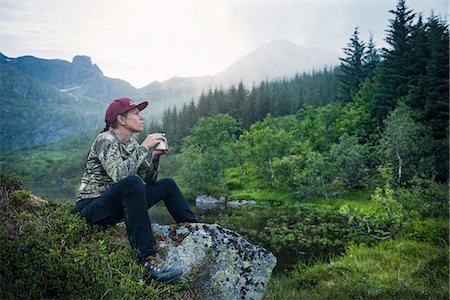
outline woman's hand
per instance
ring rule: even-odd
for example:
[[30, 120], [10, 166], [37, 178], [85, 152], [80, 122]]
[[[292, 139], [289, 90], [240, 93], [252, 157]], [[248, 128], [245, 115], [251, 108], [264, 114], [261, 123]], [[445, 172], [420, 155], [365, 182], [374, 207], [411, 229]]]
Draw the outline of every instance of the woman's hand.
[[[140, 144], [145, 147], [149, 150], [155, 147], [159, 142], [163, 141], [167, 144], [167, 140], [164, 133], [154, 133], [147, 135], [143, 142]], [[160, 155], [168, 151], [154, 151], [157, 152], [164, 152], [158, 155]]]
[[155, 161], [159, 161], [160, 156], [164, 155], [168, 153], [168, 149], [166, 150], [154, 150], [153, 153], [153, 160]]

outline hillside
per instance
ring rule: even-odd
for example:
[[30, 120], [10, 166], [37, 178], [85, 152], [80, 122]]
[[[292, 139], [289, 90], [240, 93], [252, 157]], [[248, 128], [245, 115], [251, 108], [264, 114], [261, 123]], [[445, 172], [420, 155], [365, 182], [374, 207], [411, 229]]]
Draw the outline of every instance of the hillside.
[[0, 77], [1, 81], [0, 94], [1, 103], [0, 110], [0, 125], [2, 129], [0, 133], [0, 153], [48, 143], [58, 140], [62, 137], [82, 133], [88, 128], [94, 128], [99, 126], [98, 121], [102, 114], [103, 105], [94, 99], [87, 97], [78, 97], [60, 92], [57, 88], [41, 80], [27, 76], [15, 68], [3, 65], [0, 69]]

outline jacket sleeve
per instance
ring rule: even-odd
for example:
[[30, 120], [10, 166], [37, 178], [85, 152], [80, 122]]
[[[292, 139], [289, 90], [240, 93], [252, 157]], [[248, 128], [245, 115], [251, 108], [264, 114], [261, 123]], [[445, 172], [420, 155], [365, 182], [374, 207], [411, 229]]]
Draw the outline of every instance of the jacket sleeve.
[[141, 166], [138, 171], [139, 176], [143, 179], [146, 184], [150, 184], [156, 181], [157, 180], [159, 165], [159, 160], [154, 159], [153, 158], [151, 163], [150, 163], [146, 160]]
[[145, 161], [149, 152], [145, 147], [141, 146], [137, 147], [136, 150], [131, 153], [128, 158], [124, 159], [121, 154], [119, 142], [106, 138], [96, 140], [95, 146], [95, 150], [102, 165], [108, 176], [115, 182], [117, 182], [131, 175], [136, 175], [139, 168]]

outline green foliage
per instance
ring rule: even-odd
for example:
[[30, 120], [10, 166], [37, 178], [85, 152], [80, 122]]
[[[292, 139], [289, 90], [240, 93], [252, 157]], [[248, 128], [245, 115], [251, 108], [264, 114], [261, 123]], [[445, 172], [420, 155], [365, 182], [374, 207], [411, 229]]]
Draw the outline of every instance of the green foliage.
[[346, 57], [340, 58], [341, 62], [339, 70], [340, 70], [340, 74], [338, 76], [340, 80], [339, 93], [338, 99], [343, 102], [350, 102], [359, 90], [360, 85], [365, 79], [366, 74], [365, 67], [365, 51], [366, 46], [364, 42], [359, 39], [359, 34], [358, 27], [356, 27], [350, 40], [350, 42], [344, 50]]
[[220, 114], [213, 117], [207, 117], [200, 119], [192, 130], [192, 134], [183, 141], [186, 146], [196, 146], [203, 152], [212, 147], [220, 147], [224, 144], [228, 144], [234, 141], [240, 130], [239, 123], [233, 118], [227, 115]]
[[422, 125], [415, 122], [412, 117], [412, 111], [405, 104], [401, 103], [385, 120], [385, 129], [381, 137], [380, 144], [380, 153], [383, 163], [391, 163], [394, 168], [396, 180], [396, 184], [401, 184], [410, 179], [416, 175], [430, 177], [435, 173], [433, 169], [435, 162], [430, 147], [432, 143], [431, 138], [425, 134], [425, 129]]
[[2, 173], [0, 173], [0, 197], [5, 197], [11, 192], [15, 190], [22, 189], [23, 185], [23, 182], [16, 176], [8, 174]]
[[171, 142], [175, 149], [180, 149], [180, 144], [183, 138], [189, 134], [199, 118], [221, 114], [228, 114], [243, 124], [245, 130], [256, 121], [261, 121], [269, 114], [280, 116], [295, 114], [303, 105], [320, 106], [333, 102], [336, 97], [338, 88], [338, 81], [335, 69], [324, 68], [323, 70], [300, 74], [290, 79], [285, 79], [268, 82], [264, 81], [249, 90], [241, 82], [236, 86], [231, 86], [227, 91], [222, 88], [205, 91], [200, 96], [196, 106], [193, 102], [182, 107], [168, 109], [164, 112], [163, 123], [163, 128], [171, 139]]
[[411, 240], [415, 240], [420, 242], [424, 242], [438, 246], [442, 246], [447, 247], [449, 242], [449, 228], [448, 219], [424, 219], [405, 223], [402, 234], [403, 237]]
[[387, 232], [391, 237], [395, 237], [401, 229], [404, 218], [404, 210], [402, 205], [394, 197], [394, 190], [388, 187], [382, 188], [376, 188], [374, 193], [371, 198], [373, 205], [368, 211], [364, 219], [367, 220], [367, 223], [376, 228], [372, 229], [373, 234], [385, 236]]
[[[247, 91], [242, 83], [227, 90], [217, 89], [203, 93], [196, 104], [192, 102], [181, 109], [172, 108], [164, 114], [162, 127], [154, 121], [149, 130], [166, 130], [174, 154], [162, 160], [161, 174], [175, 176], [189, 198], [203, 192], [218, 195], [227, 194], [230, 199], [252, 199], [261, 203], [253, 207], [236, 209], [204, 219], [236, 230], [249, 240], [272, 251], [280, 258], [278, 268], [288, 267], [300, 260], [299, 268], [286, 276], [273, 278], [266, 299], [340, 299], [419, 298], [448, 299], [448, 25], [446, 20], [432, 15], [425, 24], [421, 18], [414, 24], [415, 14], [400, 0], [392, 15], [386, 38], [389, 48], [383, 50], [383, 60], [379, 62], [373, 42], [369, 42], [370, 70], [361, 68], [363, 44], [356, 31], [346, 52], [348, 56], [338, 82], [335, 69], [298, 75], [291, 79], [265, 82]], [[144, 284], [142, 271], [131, 259], [125, 231], [123, 227], [105, 228], [93, 227], [71, 214], [68, 205], [34, 203], [18, 179], [1, 175], [0, 229], [1, 279], [0, 298], [20, 298], [16, 291], [23, 291], [23, 298], [176, 298], [180, 295], [189, 295], [189, 283], [164, 287]], [[86, 151], [96, 133], [92, 132], [48, 145], [0, 155], [0, 168], [27, 181], [80, 180]], [[3, 96], [0, 117], [11, 117], [11, 108], [21, 113], [18, 117], [42, 124], [66, 122], [82, 124], [72, 116], [90, 116], [90, 112], [74, 108], [70, 98], [61, 99], [58, 107], [45, 100], [30, 106], [8, 88], [9, 83], [0, 87]], [[33, 123], [17, 121], [15, 130], [8, 130], [0, 151], [13, 148], [14, 139], [28, 133], [30, 125], [36, 131], [32, 137], [37, 140], [46, 138]], [[350, 229], [352, 224], [358, 233], [382, 239], [397, 237], [388, 241], [348, 246], [349, 242], [367, 242]], [[32, 81], [36, 91], [35, 99], [54, 94], [38, 81]], [[335, 102], [339, 84], [345, 88], [345, 104]], [[375, 190], [355, 191], [355, 187], [365, 186], [368, 181]], [[293, 205], [291, 201], [310, 199], [309, 203]], [[65, 130], [78, 131], [78, 127], [59, 126]], [[328, 260], [330, 256], [342, 254], [347, 247], [346, 255]], [[326, 262], [316, 263], [318, 258], [324, 258]], [[375, 175], [376, 166], [381, 172]]]
[[83, 134], [70, 137], [54, 143], [36, 147], [3, 154], [0, 155], [0, 168], [7, 173], [14, 174], [26, 182], [58, 182], [72, 180], [78, 181], [82, 175], [87, 152], [93, 139], [98, 132], [92, 131]]
[[13, 190], [9, 195], [10, 199], [13, 201], [14, 201], [19, 204], [22, 203], [29, 198], [30, 198], [31, 194], [31, 192], [26, 190]]
[[70, 214], [72, 204], [34, 202], [25, 198], [30, 192], [18, 191], [11, 193], [12, 197], [20, 197], [22, 202], [0, 200], [0, 255], [2, 263], [0, 265], [0, 299], [22, 299], [75, 298], [79, 299], [122, 298], [151, 298], [156, 299], [171, 298], [187, 292], [182, 283], [178, 286], [166, 285], [145, 284], [145, 270], [131, 258], [131, 252], [126, 235], [125, 228], [120, 226], [105, 228], [89, 225], [77, 215]]
[[400, 188], [396, 190], [398, 200], [406, 210], [410, 219], [427, 218], [441, 218], [445, 219], [448, 218], [449, 206], [448, 207], [449, 193], [448, 185], [439, 183], [433, 180], [420, 178], [415, 177], [409, 182], [407, 187]]
[[333, 166], [336, 173], [336, 178], [344, 182], [347, 187], [353, 188], [363, 186], [367, 180], [368, 176], [368, 147], [364, 144], [359, 144], [356, 136], [351, 136], [344, 134], [339, 139], [339, 143], [331, 145], [329, 156], [331, 163]]
[[263, 299], [448, 299], [449, 295], [448, 276], [449, 269], [448, 264], [448, 253], [446, 247], [438, 246], [418, 241], [400, 240], [391, 240], [382, 242], [373, 248], [363, 245], [354, 245], [349, 247], [343, 257], [337, 257], [328, 262], [320, 263], [310, 266], [299, 263], [297, 270], [286, 276], [272, 277], [265, 295]]
[[207, 117], [199, 120], [197, 124], [193, 129], [191, 135], [185, 138], [181, 155], [181, 176], [190, 188], [199, 193], [206, 193], [217, 194], [217, 190], [223, 190], [224, 184], [225, 169], [232, 164], [233, 155], [231, 145], [235, 142], [237, 133], [240, 131], [239, 123], [234, 119], [227, 115], [217, 115], [213, 117]]
[[296, 150], [296, 155], [286, 156], [280, 159], [276, 159], [273, 164], [275, 177], [286, 186], [292, 189], [296, 195], [298, 199], [306, 199], [317, 196], [328, 197], [331, 191], [331, 187], [329, 184], [331, 176], [332, 177], [328, 162], [326, 161], [326, 157], [320, 153], [313, 150], [309, 143], [302, 143]]
[[373, 109], [371, 101], [374, 93], [375, 85], [371, 80], [366, 80], [361, 86], [357, 93], [353, 98], [353, 101], [343, 106], [341, 111], [334, 125], [339, 135], [347, 134], [351, 136], [358, 136], [361, 141], [367, 141], [368, 137], [374, 132], [376, 127], [375, 120], [372, 118], [371, 113]]
[[385, 183], [384, 188], [377, 187], [371, 197], [371, 202], [369, 206], [363, 210], [352, 208], [346, 205], [343, 206], [339, 209], [342, 214], [347, 215], [349, 219], [349, 223], [356, 227], [357, 231], [361, 234], [378, 239], [395, 238], [401, 231], [405, 216], [405, 212], [403, 206], [394, 198], [394, 192], [389, 183]]
[[249, 130], [243, 133], [240, 137], [238, 146], [245, 161], [255, 164], [258, 173], [264, 180], [268, 181], [269, 185], [276, 188], [280, 187], [280, 183], [274, 175], [274, 168], [273, 164], [275, 160], [289, 154], [292, 146], [292, 134], [283, 129], [270, 126], [274, 119], [268, 117], [262, 122], [258, 122], [252, 125]]
[[225, 177], [226, 187], [228, 191], [228, 200], [239, 200], [243, 199], [250, 200], [254, 200], [259, 202], [276, 203], [281, 203], [295, 200], [291, 191], [273, 188], [264, 180], [259, 176], [255, 166], [249, 163], [245, 163], [245, 165], [238, 165], [234, 167], [226, 169]]
[[327, 151], [332, 144], [337, 142], [339, 137], [343, 132], [339, 132], [336, 127], [336, 123], [342, 115], [343, 106], [340, 104], [330, 104], [322, 107], [314, 108], [311, 106], [307, 105], [302, 109], [298, 111], [296, 115], [297, 121], [294, 125], [293, 131], [294, 137], [302, 141], [310, 141], [315, 151], [323, 152]]
[[405, 1], [402, 0], [398, 2], [396, 9], [390, 11], [393, 15], [393, 19], [390, 19], [390, 24], [387, 30], [387, 35], [386, 40], [390, 47], [383, 51], [383, 59], [377, 71], [374, 79], [377, 83], [373, 100], [375, 105], [374, 106], [373, 114], [380, 123], [395, 107], [400, 98], [407, 95], [408, 91], [408, 84], [414, 71], [409, 67], [415, 63], [414, 51], [412, 45], [412, 25], [415, 15], [412, 11], [406, 7]]

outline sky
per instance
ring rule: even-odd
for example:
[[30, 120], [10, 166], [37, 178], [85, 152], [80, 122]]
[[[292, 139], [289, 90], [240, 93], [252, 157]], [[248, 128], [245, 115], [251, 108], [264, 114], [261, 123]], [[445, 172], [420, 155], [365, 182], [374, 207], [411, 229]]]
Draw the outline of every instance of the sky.
[[[120, 0], [91, 1], [87, 0], [0, 0], [0, 51], [9, 58], [30, 55], [46, 59], [61, 59], [69, 61], [76, 55], [87, 55], [99, 66], [105, 76], [122, 79], [139, 88], [155, 81], [163, 81], [175, 76], [195, 76], [212, 75], [221, 71], [243, 56], [262, 45], [276, 39], [285, 39], [304, 47], [322, 48], [342, 53], [342, 48], [346, 46], [354, 30], [358, 25], [361, 39], [368, 41], [371, 32], [378, 48], [385, 47], [385, 32], [393, 15], [388, 11], [396, 8], [397, 0], [278, 0], [214, 1], [186, 0], [182, 1]], [[406, 0], [407, 7], [418, 13], [422, 12], [425, 18], [433, 12], [449, 19], [448, 0]]]

